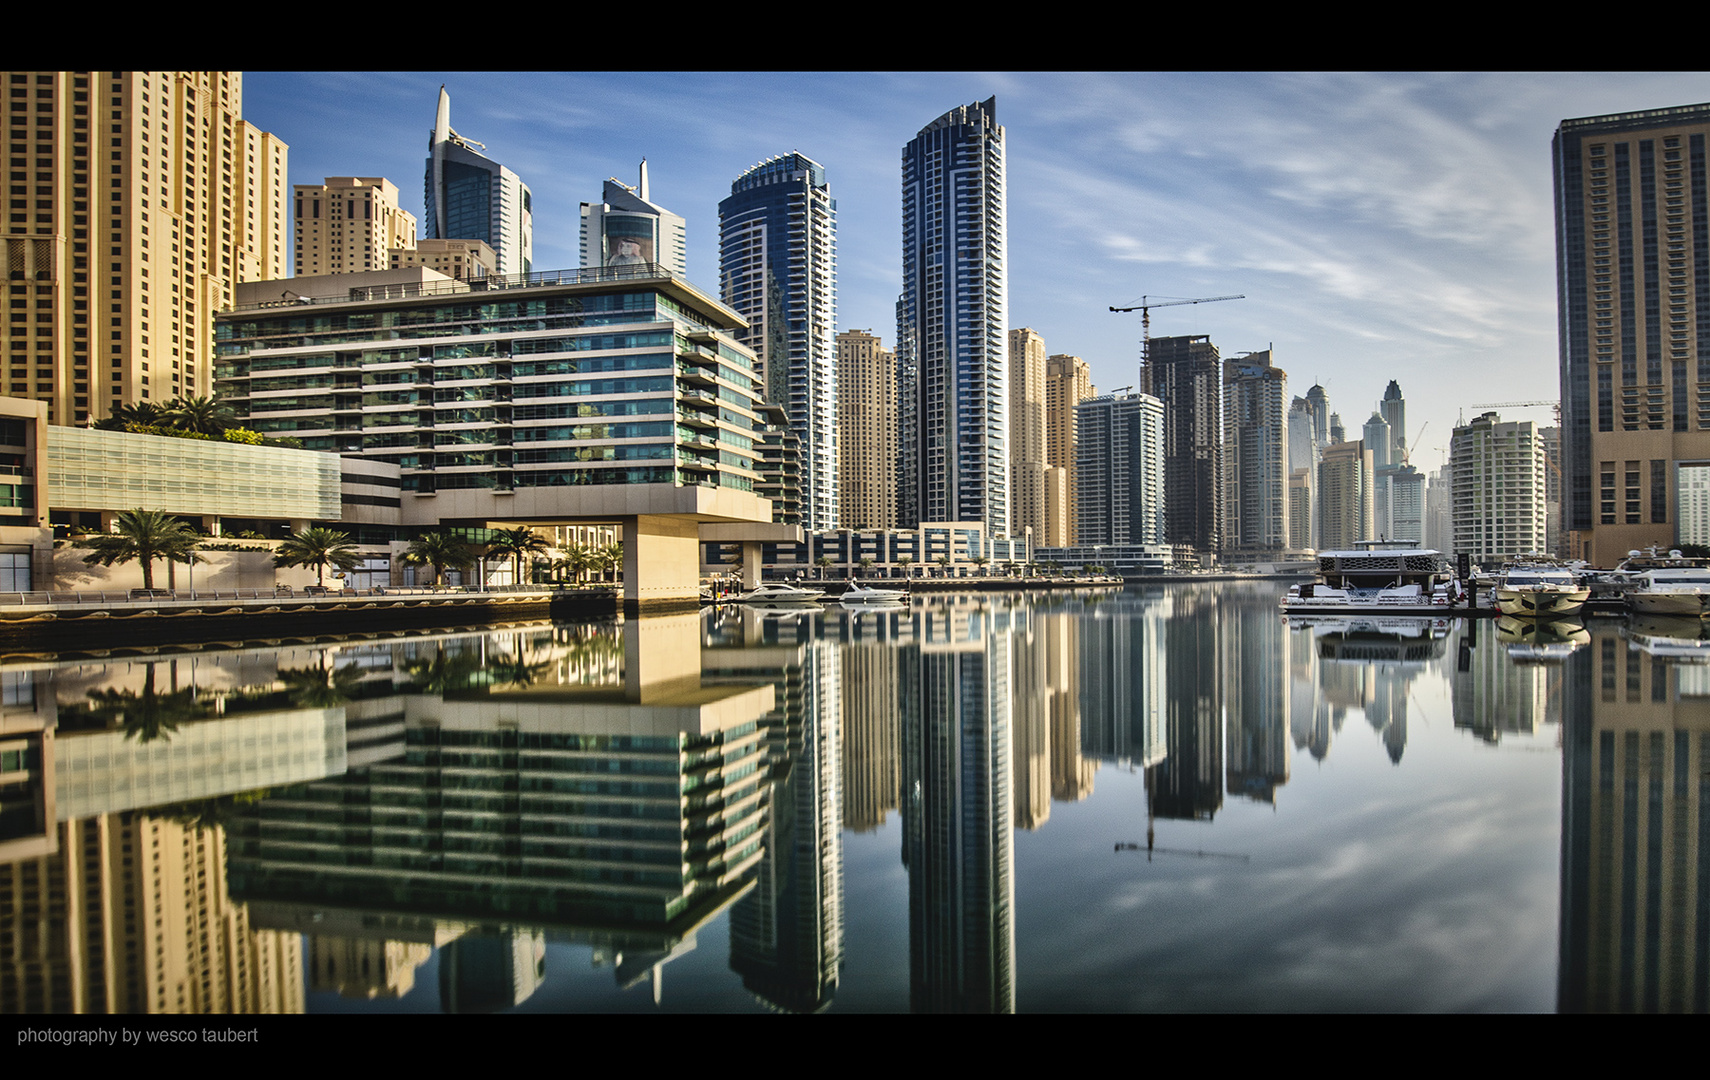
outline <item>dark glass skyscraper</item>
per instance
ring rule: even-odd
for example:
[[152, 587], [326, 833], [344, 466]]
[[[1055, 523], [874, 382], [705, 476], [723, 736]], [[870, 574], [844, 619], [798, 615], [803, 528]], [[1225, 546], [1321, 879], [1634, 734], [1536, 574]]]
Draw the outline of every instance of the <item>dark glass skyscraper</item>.
[[832, 530], [839, 526], [836, 333], [836, 210], [823, 167], [797, 152], [756, 164], [733, 182], [730, 196], [720, 203], [720, 298], [751, 324], [741, 337], [761, 359], [766, 401], [784, 409], [801, 453], [801, 525], [811, 530]]
[[897, 349], [900, 407], [899, 517], [906, 528], [927, 521], [982, 521], [997, 536], [1009, 532], [1005, 157], [1004, 130], [995, 121], [995, 97], [984, 102], [955, 108], [924, 128], [903, 150], [903, 290], [899, 300]]
[[1142, 371], [1142, 391], [1161, 400], [1164, 405], [1164, 464], [1167, 543], [1196, 547], [1202, 559], [1212, 559], [1220, 549], [1223, 535], [1222, 494], [1221, 368], [1219, 352], [1206, 335], [1153, 338], [1148, 344], [1148, 360]]
[[483, 239], [495, 252], [499, 275], [527, 274], [532, 270], [532, 204], [530, 191], [515, 173], [478, 152], [484, 145], [462, 137], [449, 127], [449, 96], [442, 85], [439, 96], [435, 124], [430, 136], [425, 182], [425, 220], [421, 234], [424, 239]]

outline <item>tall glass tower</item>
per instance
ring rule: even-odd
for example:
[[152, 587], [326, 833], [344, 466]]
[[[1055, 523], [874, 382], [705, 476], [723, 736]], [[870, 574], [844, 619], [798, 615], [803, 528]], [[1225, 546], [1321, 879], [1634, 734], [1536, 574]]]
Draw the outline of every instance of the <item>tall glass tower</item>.
[[1004, 129], [995, 122], [995, 98], [951, 110], [923, 129], [903, 150], [903, 288], [898, 304], [898, 354], [900, 417], [899, 517], [906, 528], [924, 521], [982, 521], [994, 535], [1009, 535], [1006, 238]]
[[482, 155], [485, 145], [462, 137], [449, 127], [449, 95], [441, 86], [426, 166], [424, 239], [480, 239], [494, 249], [499, 275], [527, 274], [532, 270], [532, 199], [530, 191], [514, 172]]
[[801, 451], [801, 525], [810, 530], [835, 530], [840, 524], [836, 326], [836, 207], [822, 166], [797, 152], [763, 161], [744, 172], [732, 184], [731, 195], [720, 203], [720, 298], [750, 323], [741, 339], [760, 357], [766, 401], [784, 409]]

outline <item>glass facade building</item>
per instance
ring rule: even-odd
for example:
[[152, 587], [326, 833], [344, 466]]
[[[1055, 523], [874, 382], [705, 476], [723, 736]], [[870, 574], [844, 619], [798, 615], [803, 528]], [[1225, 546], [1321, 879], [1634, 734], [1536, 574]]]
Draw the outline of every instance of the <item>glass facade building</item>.
[[498, 274], [526, 274], [532, 271], [532, 193], [515, 173], [475, 150], [483, 145], [459, 136], [449, 125], [449, 96], [442, 85], [426, 166], [424, 205], [427, 213], [422, 232], [423, 239], [484, 240], [496, 253]]
[[949, 111], [922, 130], [903, 150], [903, 289], [897, 306], [900, 418], [899, 521], [906, 528], [924, 521], [983, 521], [996, 536], [1009, 533], [1006, 223], [1004, 129], [995, 122], [995, 98]]
[[721, 299], [741, 314], [750, 325], [740, 336], [760, 359], [767, 402], [782, 407], [801, 450], [801, 524], [812, 530], [834, 529], [841, 525], [838, 435], [838, 368], [835, 348], [836, 304], [836, 209], [822, 165], [794, 152], [753, 166], [733, 182], [731, 195], [719, 204]]
[[[671, 274], [655, 267], [593, 269], [468, 282], [426, 279], [415, 284], [350, 288], [314, 303], [252, 304], [219, 317], [217, 370], [220, 393], [251, 430], [300, 438], [306, 447], [398, 464], [407, 525], [414, 497], [467, 488], [517, 496], [516, 513], [539, 515], [561, 504], [527, 495], [602, 485], [694, 485], [752, 493], [756, 482], [759, 389], [753, 355], [732, 336], [742, 319]], [[488, 507], [496, 517], [509, 507], [496, 503]]]

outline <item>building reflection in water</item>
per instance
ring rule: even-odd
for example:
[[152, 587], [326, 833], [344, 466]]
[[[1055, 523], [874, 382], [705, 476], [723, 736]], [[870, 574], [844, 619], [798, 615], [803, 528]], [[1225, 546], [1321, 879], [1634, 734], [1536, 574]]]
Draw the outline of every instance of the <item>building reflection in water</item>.
[[245, 810], [234, 826], [232, 889], [283, 929], [327, 928], [337, 939], [441, 945], [441, 1007], [449, 1011], [505, 1009], [526, 999], [542, 983], [545, 938], [591, 943], [624, 985], [648, 978], [659, 996], [664, 962], [693, 948], [695, 931], [753, 887], [766, 844], [768, 768], [763, 719], [776, 704], [772, 685], [702, 685], [699, 618], [691, 616], [626, 622], [621, 631], [582, 627], [389, 644], [405, 728], [402, 756], [281, 792]]
[[[1439, 668], [1447, 654], [1452, 625], [1446, 618], [1376, 617], [1291, 617], [1288, 621], [1287, 663], [1293, 689], [1289, 692], [1290, 729], [1294, 744], [1320, 762], [1327, 757], [1333, 736], [1340, 733], [1349, 709], [1359, 709], [1383, 744], [1391, 762], [1399, 766], [1406, 748], [1409, 707], [1416, 679]], [[1509, 663], [1504, 654], [1499, 663]]]
[[1561, 901], [1558, 1007], [1563, 1012], [1710, 1012], [1710, 793], [1710, 668], [1701, 657], [1683, 659], [1671, 654], [1694, 651], [1681, 640], [1624, 634], [1618, 626], [1594, 625], [1591, 644], [1566, 661]]
[[1011, 611], [1001, 603], [977, 601], [927, 604], [911, 613], [918, 620], [915, 640], [900, 649], [898, 691], [901, 705], [903, 804], [903, 860], [909, 874], [910, 1004], [914, 1012], [1003, 1013], [1014, 1012], [1013, 839], [1010, 744]]
[[[770, 679], [776, 694], [776, 706], [763, 718], [769, 778], [770, 837], [757, 869], [757, 886], [733, 906], [730, 918], [730, 964], [748, 990], [769, 1007], [794, 1012], [820, 1012], [832, 1005], [840, 971], [843, 946], [843, 887], [842, 818], [844, 767], [842, 649], [816, 635], [812, 618], [780, 618], [752, 609], [741, 612], [710, 640], [703, 661], [705, 683], [749, 685]], [[876, 719], [871, 708], [861, 710], [869, 725]]]

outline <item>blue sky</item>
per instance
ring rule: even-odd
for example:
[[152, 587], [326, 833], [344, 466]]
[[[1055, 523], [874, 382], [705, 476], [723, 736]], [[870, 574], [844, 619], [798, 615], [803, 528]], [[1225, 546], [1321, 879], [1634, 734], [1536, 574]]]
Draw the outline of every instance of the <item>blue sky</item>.
[[[689, 279], [717, 294], [717, 205], [741, 171], [772, 155], [798, 151], [824, 164], [838, 207], [839, 329], [870, 329], [892, 345], [900, 275], [900, 151], [918, 130], [952, 107], [995, 96], [1007, 143], [1010, 324], [1038, 329], [1050, 351], [1083, 355], [1101, 391], [1138, 383], [1140, 316], [1106, 310], [1152, 298], [1244, 294], [1247, 299], [1154, 310], [1153, 335], [1208, 334], [1226, 357], [1273, 346], [1294, 397], [1320, 381], [1354, 436], [1393, 377], [1407, 398], [1410, 443], [1428, 421], [1413, 460], [1427, 470], [1440, 465], [1456, 415], [1476, 404], [1558, 397], [1550, 141], [1560, 119], [1710, 101], [1710, 74], [1017, 73], [245, 73], [244, 117], [288, 142], [291, 183], [317, 182], [329, 175], [384, 175], [399, 187], [404, 208], [421, 218], [424, 159], [440, 83], [448, 85], [453, 127], [521, 176], [534, 193], [535, 267], [548, 270], [578, 265], [578, 203], [596, 199], [607, 176], [633, 183], [641, 157], [648, 158], [652, 199], [687, 218]], [[1505, 410], [1504, 418], [1549, 421], [1548, 409]]]

